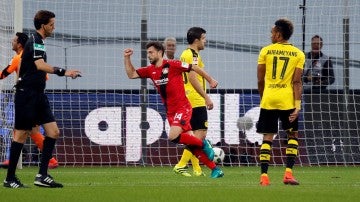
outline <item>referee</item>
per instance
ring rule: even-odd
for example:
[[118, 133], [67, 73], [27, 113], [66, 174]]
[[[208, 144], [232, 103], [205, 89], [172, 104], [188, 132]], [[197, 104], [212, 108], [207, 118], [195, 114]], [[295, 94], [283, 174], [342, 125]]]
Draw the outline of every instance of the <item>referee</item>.
[[15, 175], [17, 162], [18, 162], [22, 149], [27, 137], [30, 133], [32, 128], [37, 125], [42, 125], [47, 135], [44, 140], [40, 166], [39, 171], [35, 178], [34, 185], [41, 187], [58, 188], [64, 187], [63, 185], [54, 181], [54, 180], [48, 173], [48, 164], [55, 146], [56, 141], [60, 134], [59, 129], [55, 121], [55, 119], [50, 107], [48, 99], [45, 93], [46, 73], [75, 78], [79, 77], [81, 72], [77, 70], [66, 70], [58, 67], [54, 67], [48, 64], [44, 40], [52, 34], [55, 28], [55, 13], [45, 10], [39, 10], [34, 17], [34, 24], [36, 32], [30, 36], [25, 46], [23, 53], [18, 80], [16, 85], [15, 102], [15, 124], [14, 135], [10, 150], [10, 160], [6, 178], [3, 183], [4, 187], [13, 188], [26, 188]]

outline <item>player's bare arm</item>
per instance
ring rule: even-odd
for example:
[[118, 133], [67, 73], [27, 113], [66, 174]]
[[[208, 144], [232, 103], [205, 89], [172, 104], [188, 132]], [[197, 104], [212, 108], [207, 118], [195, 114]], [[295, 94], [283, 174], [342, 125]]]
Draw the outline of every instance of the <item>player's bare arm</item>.
[[127, 49], [124, 49], [124, 54], [123, 52], [124, 58], [124, 63], [126, 71], [128, 78], [132, 79], [139, 78], [139, 76], [136, 71], [133, 65], [132, 64], [131, 60], [131, 56], [133, 53], [133, 49], [129, 48], [125, 48]]
[[209, 75], [206, 71], [201, 68], [200, 68], [196, 65], [192, 65], [192, 70], [194, 71], [205, 78], [209, 84], [211, 88], [216, 88], [218, 84], [218, 81], [217, 81]]
[[6, 70], [5, 68], [4, 70], [0, 71], [0, 80], [6, 78], [9, 74]]
[[257, 71], [258, 88], [259, 93], [260, 95], [260, 99], [261, 99], [263, 94], [265, 82], [266, 65], [264, 64], [258, 64]]
[[299, 68], [295, 68], [295, 72], [294, 74], [292, 83], [293, 83], [294, 98], [295, 102], [295, 109], [293, 113], [291, 115], [290, 113], [289, 120], [290, 122], [294, 121], [298, 116], [301, 108], [301, 102], [302, 86], [302, 82], [301, 78], [302, 78], [303, 69]]
[[20, 60], [16, 57], [13, 57], [11, 64], [10, 64], [5, 68], [1, 71], [0, 72], [0, 79], [4, 79], [5, 78], [9, 75], [16, 71], [18, 69], [18, 65], [20, 65], [19, 63], [21, 62], [15, 60]]
[[197, 73], [193, 71], [190, 71], [188, 75], [189, 75], [189, 80], [191, 84], [197, 92], [198, 93], [205, 99], [205, 103], [206, 105], [208, 110], [214, 109], [213, 108], [213, 103], [212, 101], [203, 88], [200, 84], [197, 78]]
[[54, 67], [45, 62], [43, 59], [39, 59], [35, 61], [35, 64], [38, 70], [44, 71], [44, 72], [52, 74], [56, 74], [59, 76], [63, 76], [70, 77], [74, 79], [78, 77], [81, 77], [81, 72], [78, 70], [66, 70], [58, 67]]
[[9, 72], [9, 66], [6, 67], [6, 68], [1, 71], [0, 72], [0, 79], [4, 79], [5, 78], [13, 72]]

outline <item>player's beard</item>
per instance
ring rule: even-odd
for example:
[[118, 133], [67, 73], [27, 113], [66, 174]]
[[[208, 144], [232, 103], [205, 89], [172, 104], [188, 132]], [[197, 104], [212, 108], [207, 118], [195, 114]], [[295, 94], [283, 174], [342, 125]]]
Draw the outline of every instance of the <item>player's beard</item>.
[[52, 32], [49, 32], [45, 30], [45, 37], [50, 37], [52, 34]]
[[54, 30], [54, 29], [49, 28], [45, 27], [44, 28], [44, 33], [45, 37], [50, 37], [52, 34]]
[[158, 59], [159, 58], [152, 58], [154, 59], [149, 58], [150, 64], [155, 65], [157, 63]]

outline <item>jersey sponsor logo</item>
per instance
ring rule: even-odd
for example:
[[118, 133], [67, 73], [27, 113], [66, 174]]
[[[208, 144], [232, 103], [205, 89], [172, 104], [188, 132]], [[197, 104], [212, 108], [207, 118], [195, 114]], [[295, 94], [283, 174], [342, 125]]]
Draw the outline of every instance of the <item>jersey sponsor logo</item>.
[[169, 80], [168, 78], [163, 78], [165, 79], [154, 80], [155, 85], [158, 86], [167, 84]]
[[45, 53], [46, 49], [45, 46], [42, 44], [38, 44], [34, 43], [34, 48], [35, 52], [36, 50], [40, 51], [44, 51]]
[[270, 84], [269, 83], [268, 88], [287, 88], [287, 84]]

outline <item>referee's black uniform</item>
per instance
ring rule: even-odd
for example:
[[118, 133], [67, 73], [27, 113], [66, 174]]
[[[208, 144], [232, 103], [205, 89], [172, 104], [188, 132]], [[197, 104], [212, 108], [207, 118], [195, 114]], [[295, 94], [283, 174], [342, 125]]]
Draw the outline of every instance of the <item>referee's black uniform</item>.
[[47, 73], [36, 68], [35, 61], [42, 58], [46, 62], [47, 58], [45, 45], [40, 34], [36, 32], [30, 36], [25, 46], [22, 56], [21, 64], [18, 81], [16, 85], [15, 102], [15, 129], [20, 130], [31, 130], [33, 126], [54, 122], [55, 120], [50, 107], [47, 96], [45, 95], [46, 77]]

